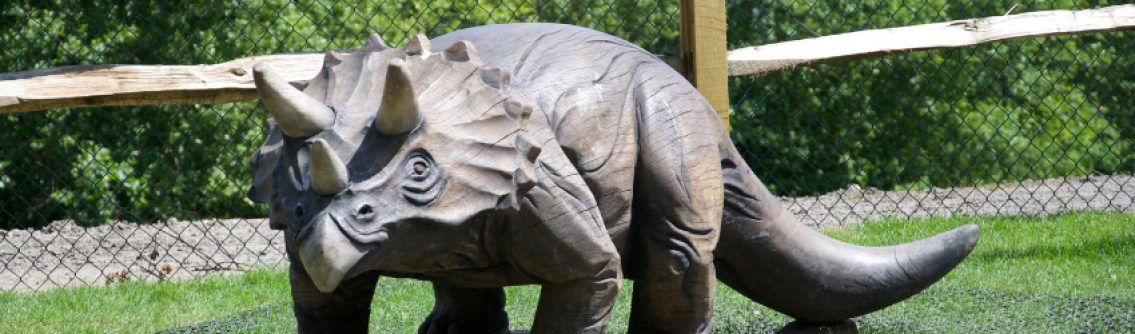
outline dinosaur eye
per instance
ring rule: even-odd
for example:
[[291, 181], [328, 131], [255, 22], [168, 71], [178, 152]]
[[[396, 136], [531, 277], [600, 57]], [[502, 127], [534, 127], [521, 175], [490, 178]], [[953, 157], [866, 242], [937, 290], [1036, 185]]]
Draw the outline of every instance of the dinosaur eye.
[[408, 159], [403, 167], [407, 177], [403, 182], [402, 186], [405, 198], [415, 205], [424, 205], [430, 203], [436, 198], [440, 191], [439, 187], [435, 186], [441, 178], [439, 174], [441, 174], [434, 162], [427, 154], [417, 154], [412, 156]]
[[357, 214], [361, 216], [367, 215], [373, 213], [373, 208], [369, 205], [362, 205], [364, 206], [360, 207]]
[[408, 175], [412, 180], [420, 182], [428, 179], [431, 175], [431, 170], [432, 164], [426, 157], [420, 156], [414, 156], [408, 161], [407, 172]]

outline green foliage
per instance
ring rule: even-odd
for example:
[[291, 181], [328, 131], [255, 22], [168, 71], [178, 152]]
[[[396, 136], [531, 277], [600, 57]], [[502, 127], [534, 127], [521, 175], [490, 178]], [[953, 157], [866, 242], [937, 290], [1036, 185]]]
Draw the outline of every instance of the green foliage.
[[[749, 163], [777, 195], [808, 195], [822, 193], [854, 184], [885, 189], [931, 186], [946, 187], [1135, 170], [1134, 132], [1129, 130], [1135, 117], [1135, 107], [1123, 101], [1135, 86], [1135, 71], [1131, 71], [1131, 33], [1106, 33], [1075, 36], [1032, 39], [947, 50], [939, 50], [799, 69], [752, 78], [731, 78], [733, 142], [748, 153]], [[981, 0], [961, 4], [942, 0], [917, 3], [890, 1], [865, 1], [852, 4], [830, 1], [729, 1], [730, 48], [779, 42], [856, 31], [1005, 14], [1014, 3]], [[1091, 9], [1109, 5], [1105, 2], [1057, 1], [1016, 7], [1015, 12], [1061, 9]]]
[[260, 140], [259, 117], [238, 111], [249, 104], [194, 108], [159, 107], [59, 110], [38, 114], [9, 115], [3, 120], [5, 128], [14, 130], [4, 134], [5, 140], [14, 144], [0, 149], [11, 169], [5, 169], [4, 176], [13, 181], [0, 190], [0, 198], [7, 198], [3, 208], [11, 217], [0, 217], [0, 221], [31, 226], [57, 219], [72, 218], [83, 224], [98, 225], [110, 219], [149, 221], [173, 216], [197, 218], [208, 211], [227, 216], [239, 215], [254, 210], [243, 198], [249, 175], [245, 161], [251, 152], [250, 144]]
[[[227, 1], [177, 0], [132, 2], [77, 0], [15, 0], [0, 5], [0, 73], [82, 64], [206, 64], [259, 54], [360, 48], [370, 33], [380, 33], [389, 44], [402, 45], [415, 33], [437, 36], [462, 28], [495, 23], [542, 21], [573, 23], [606, 31], [659, 52], [673, 54], [677, 38], [677, 1], [658, 3], [639, 0], [620, 0], [602, 8], [566, 0], [538, 1], [353, 1], [313, 0]], [[87, 226], [100, 225], [115, 219], [143, 222], [210, 217], [263, 216], [265, 211], [243, 196], [251, 177], [247, 159], [263, 140], [261, 125], [266, 116], [252, 111], [263, 107], [252, 102], [227, 105], [85, 108], [0, 116], [0, 143], [0, 209], [0, 228], [36, 227], [60, 219], [74, 219]]]
[[[756, 171], [778, 195], [820, 194], [853, 183], [866, 187], [949, 186], [1135, 170], [1134, 107], [1122, 99], [1135, 89], [1129, 32], [1027, 40], [814, 67], [753, 78], [731, 78], [733, 138]], [[260, 54], [358, 48], [370, 33], [379, 33], [391, 45], [400, 45], [419, 32], [433, 37], [458, 29], [492, 23], [546, 21], [587, 26], [625, 38], [655, 53], [675, 55], [678, 43], [678, 1], [617, 0], [592, 3], [565, 0], [387, 1], [285, 0], [114, 2], [83, 0], [15, 0], [0, 5], [0, 72], [10, 72], [78, 64], [205, 64]], [[0, 228], [35, 227], [57, 219], [75, 219], [84, 225], [99, 225], [115, 218], [149, 223], [170, 218], [262, 216], [265, 211], [242, 196], [251, 178], [246, 159], [261, 142], [263, 116], [254, 102], [228, 105], [85, 108], [0, 116], [0, 177]], [[984, 0], [963, 5], [940, 0], [919, 3], [873, 0], [851, 3], [832, 1], [728, 1], [730, 48], [847, 32], [1004, 14], [1012, 4]], [[1015, 11], [1098, 8], [1109, 3], [1065, 0], [1017, 7]]]

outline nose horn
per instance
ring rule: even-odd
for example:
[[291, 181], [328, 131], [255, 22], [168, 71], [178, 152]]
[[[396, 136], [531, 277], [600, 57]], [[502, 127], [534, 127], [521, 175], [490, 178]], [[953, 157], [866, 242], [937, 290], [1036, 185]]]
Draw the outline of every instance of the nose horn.
[[422, 121], [422, 117], [409, 70], [402, 59], [394, 59], [390, 63], [387, 73], [382, 100], [374, 124], [375, 128], [380, 132], [386, 135], [400, 135], [414, 130]]
[[348, 186], [349, 180], [348, 172], [344, 164], [338, 157], [327, 142], [322, 139], [316, 139], [311, 148], [310, 161], [311, 184], [312, 190], [321, 195], [331, 196], [336, 194]]
[[319, 133], [333, 125], [335, 117], [333, 110], [322, 103], [304, 94], [278, 75], [267, 64], [259, 63], [253, 67], [254, 81], [265, 106], [285, 135], [294, 138], [309, 137]]

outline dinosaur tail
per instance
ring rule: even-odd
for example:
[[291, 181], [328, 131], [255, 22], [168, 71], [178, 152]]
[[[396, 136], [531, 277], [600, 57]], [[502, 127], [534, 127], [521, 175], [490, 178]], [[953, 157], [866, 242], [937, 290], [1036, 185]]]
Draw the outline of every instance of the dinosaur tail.
[[979, 231], [976, 225], [966, 225], [927, 239], [900, 245], [881, 247], [865, 247], [844, 243], [821, 234], [803, 225], [777, 201], [739, 156], [733, 146], [722, 150], [724, 156], [722, 162], [725, 190], [725, 204], [721, 234], [714, 256], [718, 279], [750, 299], [802, 321], [816, 323], [833, 322], [869, 313], [881, 309], [917, 294], [944, 276], [968, 256], [977, 243]]

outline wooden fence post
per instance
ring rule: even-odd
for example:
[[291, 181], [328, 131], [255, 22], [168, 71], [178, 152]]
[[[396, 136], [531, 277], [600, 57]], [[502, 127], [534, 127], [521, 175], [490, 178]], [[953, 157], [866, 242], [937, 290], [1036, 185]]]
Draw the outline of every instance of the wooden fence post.
[[725, 0], [680, 0], [680, 13], [681, 55], [685, 65], [687, 78], [709, 102], [727, 128], [729, 127], [729, 108], [727, 51], [726, 36], [727, 32]]
[[[681, 57], [661, 57], [685, 75], [707, 99], [728, 128], [728, 97], [727, 76], [759, 75], [806, 66], [888, 56], [903, 53], [944, 48], [955, 48], [1025, 38], [1135, 30], [1135, 5], [1127, 4], [1080, 11], [1057, 10], [943, 22], [893, 28], [870, 30], [742, 48], [726, 52], [725, 0], [681, 0]], [[268, 63], [290, 82], [304, 81], [316, 75], [321, 69], [323, 52], [256, 56], [210, 65], [79, 65], [0, 74], [0, 115], [61, 108], [131, 105], [231, 103], [259, 98], [251, 77], [251, 65], [258, 63]]]

